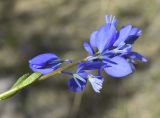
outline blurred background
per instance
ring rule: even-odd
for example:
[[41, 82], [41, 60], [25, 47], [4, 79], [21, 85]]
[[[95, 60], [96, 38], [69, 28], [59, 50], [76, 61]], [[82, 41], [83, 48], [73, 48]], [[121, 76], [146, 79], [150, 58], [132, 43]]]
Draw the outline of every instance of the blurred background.
[[73, 93], [68, 90], [66, 82], [68, 77], [64, 76], [60, 76], [41, 82], [36, 83], [22, 91], [14, 97], [5, 101], [0, 101], [0, 118], [159, 118], [160, 116], [160, 38], [160, 0], [1, 0], [0, 3], [0, 93], [6, 91], [23, 73], [31, 72], [28, 66], [28, 60], [37, 55], [46, 52], [53, 52], [62, 58], [70, 58], [77, 59], [85, 57], [87, 53], [83, 50], [82, 43], [83, 41], [88, 39], [91, 33], [101, 25], [105, 23], [104, 15], [115, 15], [119, 20], [120, 25], [124, 25], [131, 24], [142, 29], [143, 30], [143, 34], [137, 41], [134, 46], [134, 50], [146, 56], [150, 61], [146, 64], [140, 64], [136, 65], [136, 73], [123, 79], [118, 79], [112, 78], [106, 75], [103, 89], [100, 94], [95, 94], [89, 85], [86, 89], [84, 93], [78, 94]]

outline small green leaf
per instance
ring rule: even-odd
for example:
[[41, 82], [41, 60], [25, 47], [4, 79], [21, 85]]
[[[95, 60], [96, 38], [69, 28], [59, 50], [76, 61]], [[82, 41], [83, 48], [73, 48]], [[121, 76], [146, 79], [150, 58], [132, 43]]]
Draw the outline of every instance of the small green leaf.
[[16, 87], [17, 86], [26, 79], [29, 75], [30, 74], [24, 74], [23, 76], [19, 78], [16, 82], [11, 88], [12, 89]]
[[15, 88], [21, 89], [24, 88], [29, 85], [33, 83], [37, 80], [38, 80], [38, 79], [41, 75], [41, 73], [34, 73], [32, 74], [28, 77], [28, 78], [24, 80], [17, 86]]
[[33, 83], [38, 80], [38, 79], [41, 75], [41, 73], [34, 73], [29, 76], [29, 74], [26, 74], [19, 78], [16, 82], [11, 88], [11, 89], [5, 92], [0, 95], [0, 100], [8, 99], [9, 98], [13, 96], [22, 89]]

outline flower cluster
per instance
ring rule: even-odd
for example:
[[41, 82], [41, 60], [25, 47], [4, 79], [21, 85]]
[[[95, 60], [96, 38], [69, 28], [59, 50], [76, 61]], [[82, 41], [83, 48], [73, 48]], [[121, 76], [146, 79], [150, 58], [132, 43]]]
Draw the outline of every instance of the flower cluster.
[[[68, 86], [71, 91], [77, 92], [81, 92], [85, 87], [88, 81], [91, 85], [93, 89], [96, 93], [99, 93], [102, 88], [103, 83], [104, 79], [100, 73], [104, 70], [106, 74], [116, 78], [119, 78], [127, 76], [134, 72], [135, 69], [134, 64], [136, 64], [137, 60], [144, 62], [147, 62], [147, 59], [138, 53], [133, 51], [132, 49], [132, 45], [135, 41], [142, 33], [142, 31], [138, 28], [131, 26], [133, 25], [128, 25], [124, 26], [119, 29], [116, 28], [118, 21], [115, 17], [110, 16], [106, 16], [106, 23], [99, 28], [99, 29], [95, 31], [90, 35], [90, 39], [89, 42], [84, 42], [83, 45], [84, 48], [88, 53], [90, 55], [83, 60], [77, 65], [77, 70], [75, 73], [67, 72], [61, 72], [63, 73], [71, 76], [71, 77], [68, 81]], [[50, 53], [46, 53], [38, 56], [34, 58], [29, 61], [30, 68], [35, 72], [40, 72], [43, 74], [47, 74], [55, 70], [61, 66], [64, 62], [70, 62], [72, 61], [68, 59], [66, 60], [61, 59], [54, 54]], [[90, 70], [95, 70], [97, 71], [97, 75], [93, 75]]]

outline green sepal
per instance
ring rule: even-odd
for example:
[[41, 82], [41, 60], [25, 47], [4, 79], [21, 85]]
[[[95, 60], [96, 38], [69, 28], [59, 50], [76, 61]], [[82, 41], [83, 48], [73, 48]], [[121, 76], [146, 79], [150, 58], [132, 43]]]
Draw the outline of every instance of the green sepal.
[[31, 74], [25, 74], [17, 80], [15, 84], [14, 82], [14, 85], [10, 88], [12, 89], [19, 85], [21, 84], [19, 83], [21, 83]]

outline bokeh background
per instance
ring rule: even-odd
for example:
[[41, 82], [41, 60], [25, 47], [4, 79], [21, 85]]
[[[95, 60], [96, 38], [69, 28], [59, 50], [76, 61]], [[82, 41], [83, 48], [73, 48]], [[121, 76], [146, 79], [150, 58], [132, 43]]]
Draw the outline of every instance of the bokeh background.
[[31, 72], [28, 66], [28, 60], [34, 56], [46, 52], [53, 52], [64, 58], [70, 58], [77, 59], [85, 57], [86, 53], [82, 47], [82, 42], [88, 39], [90, 34], [105, 22], [104, 16], [112, 14], [118, 17], [120, 25], [132, 24], [137, 27], [141, 28], [143, 30], [143, 34], [137, 41], [134, 46], [134, 50], [135, 50], [146, 56], [150, 61], [146, 64], [139, 63], [141, 64], [136, 65], [136, 73], [123, 79], [117, 79], [106, 76], [103, 89], [100, 94], [95, 94], [89, 85], [86, 89], [84, 93], [78, 94], [73, 93], [68, 90], [66, 82], [68, 77], [64, 76], [60, 76], [41, 82], [39, 82], [25, 89], [11, 99], [4, 101], [0, 101], [0, 118], [159, 118], [160, 116], [160, 0], [1, 0], [0, 3], [0, 92], [4, 92], [6, 90], [24, 73]]

